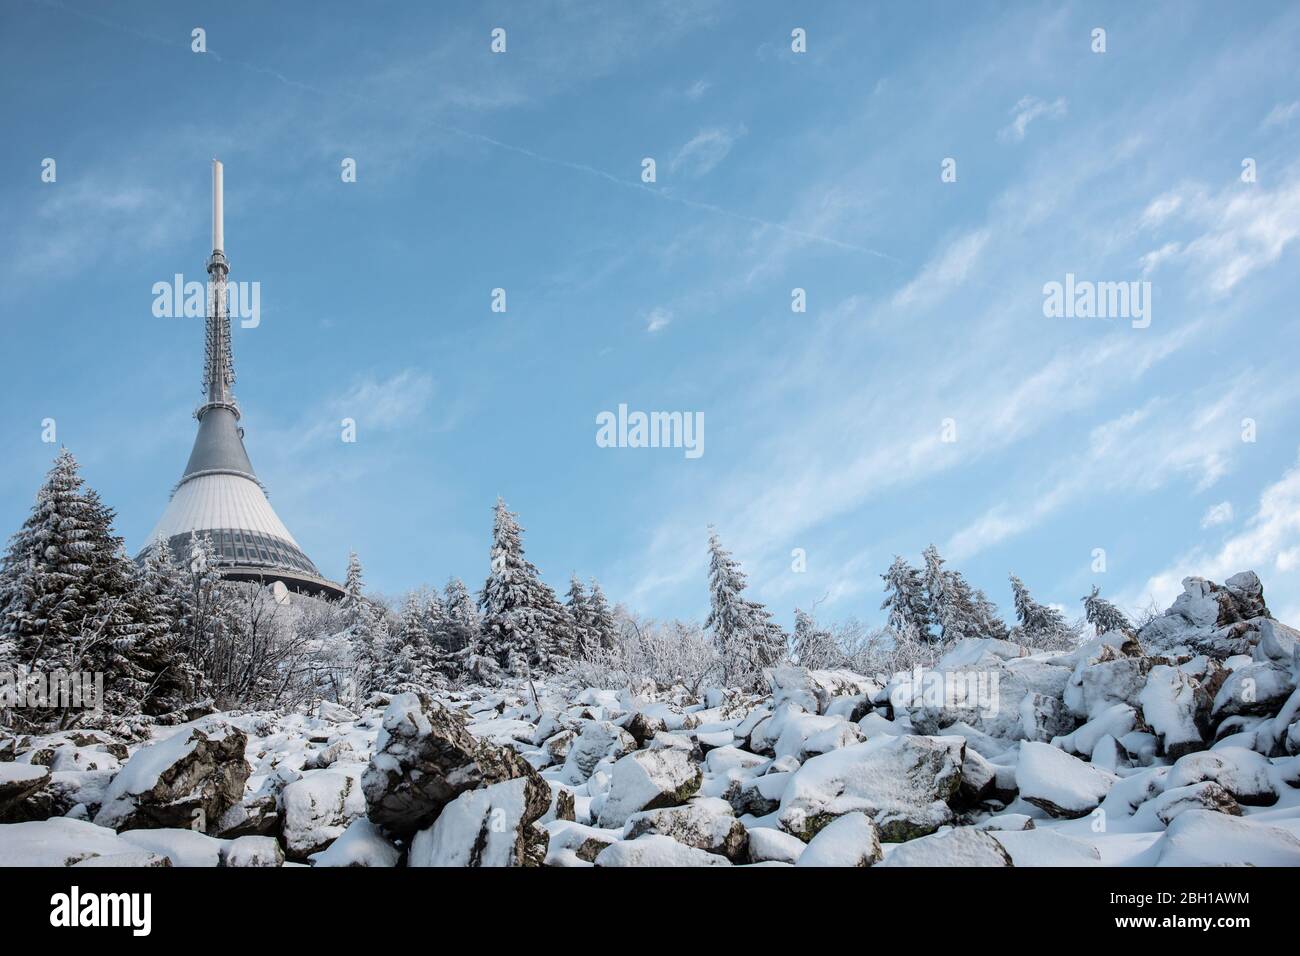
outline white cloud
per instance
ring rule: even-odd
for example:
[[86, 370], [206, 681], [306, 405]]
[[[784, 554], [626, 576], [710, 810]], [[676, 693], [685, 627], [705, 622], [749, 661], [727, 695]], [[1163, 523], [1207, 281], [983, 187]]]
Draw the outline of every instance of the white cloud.
[[691, 100], [698, 100], [711, 88], [712, 84], [708, 81], [703, 79], [699, 79], [685, 90], [685, 96]]
[[1233, 507], [1230, 501], [1224, 501], [1210, 507], [1206, 512], [1201, 521], [1201, 528], [1206, 529], [1229, 523], [1233, 520]]
[[720, 164], [728, 155], [737, 139], [744, 135], [747, 130], [742, 126], [734, 130], [721, 128], [714, 128], [702, 130], [676, 152], [669, 163], [669, 171], [675, 173], [682, 171], [687, 175], [696, 178], [706, 175]]
[[1164, 262], [1179, 261], [1185, 264], [1213, 296], [1226, 295], [1246, 277], [1278, 261], [1288, 246], [1300, 236], [1300, 170], [1293, 166], [1272, 189], [1262, 183], [1234, 183], [1213, 196], [1200, 186], [1193, 185], [1163, 195], [1148, 205], [1139, 222], [1142, 228], [1168, 224], [1176, 215], [1184, 224], [1201, 230], [1200, 234], [1180, 244], [1169, 243], [1142, 257], [1145, 272]]
[[1140, 593], [1129, 598], [1132, 605], [1143, 604], [1152, 598], [1159, 607], [1166, 607], [1181, 591], [1181, 579], [1194, 575], [1221, 582], [1230, 575], [1245, 570], [1254, 570], [1264, 583], [1267, 595], [1270, 589], [1295, 597], [1298, 557], [1300, 553], [1300, 465], [1295, 465], [1262, 492], [1257, 510], [1247, 522], [1245, 529], [1227, 539], [1218, 550], [1211, 552], [1198, 548], [1184, 554], [1163, 571], [1150, 577]]
[[656, 307], [649, 312], [646, 318], [646, 331], [651, 334], [657, 333], [667, 327], [672, 320], [673, 316], [671, 311], [662, 307]]
[[1063, 97], [1049, 103], [1033, 96], [1025, 96], [1012, 108], [1013, 120], [1008, 126], [999, 131], [999, 138], [1005, 141], [1020, 141], [1024, 139], [1029, 126], [1038, 118], [1061, 119], [1067, 114], [1067, 103]]
[[895, 306], [905, 307], [936, 302], [964, 281], [973, 271], [990, 239], [990, 229], [984, 228], [960, 236], [924, 266], [919, 274], [895, 294], [893, 301]]
[[1263, 121], [1261, 125], [1265, 129], [1275, 126], [1286, 126], [1300, 114], [1300, 100], [1285, 104], [1276, 104]]

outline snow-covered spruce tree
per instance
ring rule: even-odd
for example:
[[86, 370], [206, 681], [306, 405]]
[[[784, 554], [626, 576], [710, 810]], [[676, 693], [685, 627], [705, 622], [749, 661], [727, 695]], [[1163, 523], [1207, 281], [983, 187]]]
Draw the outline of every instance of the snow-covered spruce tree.
[[763, 670], [776, 665], [784, 658], [786, 650], [786, 636], [772, 620], [766, 608], [743, 597], [743, 592], [747, 584], [745, 575], [729, 552], [723, 549], [715, 530], [709, 527], [711, 609], [704, 628], [712, 630], [714, 642], [721, 660], [724, 685], [757, 690], [763, 685]]
[[451, 578], [444, 589], [443, 600], [444, 615], [442, 625], [437, 632], [439, 642], [447, 653], [452, 653], [474, 650], [480, 639], [481, 623], [474, 600], [464, 583], [458, 578]]
[[155, 716], [170, 713], [199, 698], [204, 690], [202, 674], [185, 653], [185, 633], [191, 618], [191, 592], [188, 572], [180, 565], [167, 539], [160, 538], [150, 547], [140, 568], [137, 583], [137, 613], [145, 628], [139, 651], [145, 668], [153, 674], [143, 706], [145, 713]]
[[340, 601], [340, 609], [344, 611], [350, 623], [354, 622], [360, 614], [360, 607], [367, 602], [364, 592], [365, 588], [362, 565], [356, 552], [350, 550], [348, 563], [343, 590], [343, 595]]
[[927, 596], [925, 580], [920, 570], [910, 565], [900, 556], [895, 556], [894, 561], [883, 577], [886, 597], [880, 609], [889, 611], [887, 625], [897, 634], [905, 634], [914, 639], [923, 639], [929, 636], [932, 615]]
[[966, 638], [990, 638], [1005, 639], [1007, 634], [1006, 626], [997, 615], [996, 608], [982, 590], [972, 587], [959, 572], [947, 569], [935, 546], [931, 544], [923, 553], [925, 563], [924, 576], [928, 602], [934, 622], [939, 627], [939, 637], [946, 644]]
[[599, 645], [590, 625], [589, 597], [583, 584], [574, 573], [570, 581], [570, 586], [566, 596], [565, 605], [573, 631], [572, 640], [581, 656], [588, 658]]
[[1084, 614], [1086, 622], [1094, 626], [1098, 635], [1117, 630], [1132, 630], [1132, 625], [1124, 614], [1110, 602], [1099, 595], [1099, 587], [1094, 585], [1091, 590], [1090, 594], [1081, 599], [1084, 605]]
[[587, 624], [598, 646], [608, 651], [615, 651], [617, 644], [617, 627], [614, 614], [599, 583], [592, 577], [586, 603], [588, 617]]
[[[136, 574], [112, 528], [114, 514], [93, 490], [86, 488], [72, 453], [62, 448], [37, 495], [31, 514], [13, 537], [0, 567], [0, 646], [11, 661], [36, 674], [91, 672], [103, 674], [104, 708], [112, 716], [138, 712], [153, 676], [145, 669], [138, 645], [145, 628], [139, 614]], [[51, 701], [52, 707], [31, 709], [23, 716], [35, 726], [45, 722], [67, 727], [83, 713], [74, 713], [66, 702]]]
[[830, 669], [844, 666], [846, 661], [844, 652], [831, 633], [818, 627], [814, 618], [802, 609], [795, 608], [795, 628], [793, 638], [793, 659], [801, 666], [812, 669]]
[[1012, 573], [1009, 577], [1013, 592], [1015, 609], [1019, 625], [1011, 634], [1011, 639], [1027, 646], [1051, 650], [1065, 649], [1077, 643], [1077, 633], [1058, 609], [1036, 602], [1022, 581]]
[[568, 639], [571, 625], [554, 592], [540, 579], [538, 569], [525, 559], [521, 536], [522, 530], [502, 499], [498, 498], [495, 509], [490, 573], [479, 596], [478, 607], [482, 614], [483, 653], [513, 674], [526, 675], [533, 670], [550, 671], [560, 664], [557, 659], [569, 655]]

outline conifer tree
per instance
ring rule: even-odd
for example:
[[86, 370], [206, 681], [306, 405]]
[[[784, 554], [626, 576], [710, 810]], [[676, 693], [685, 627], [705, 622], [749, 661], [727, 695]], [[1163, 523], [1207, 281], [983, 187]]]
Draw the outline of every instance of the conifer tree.
[[1063, 649], [1075, 644], [1077, 635], [1058, 609], [1036, 602], [1022, 581], [1012, 573], [1009, 577], [1012, 586], [1015, 610], [1019, 624], [1019, 632], [1016, 636], [1019, 641], [1029, 646], [1050, 649]]
[[442, 627], [438, 630], [439, 642], [448, 653], [457, 653], [463, 651], [473, 651], [477, 646], [480, 638], [481, 624], [474, 600], [464, 583], [458, 578], [451, 578], [444, 589], [443, 604], [444, 614]]
[[896, 556], [887, 572], [883, 576], [886, 597], [880, 609], [889, 611], [887, 624], [896, 634], [907, 635], [921, 639], [928, 639], [931, 620], [931, 610], [927, 600], [925, 583], [920, 570], [910, 565], [900, 556]]
[[574, 573], [570, 581], [570, 586], [566, 596], [565, 606], [573, 629], [572, 642], [578, 653], [585, 657], [590, 655], [599, 644], [596, 636], [591, 628], [589, 598], [583, 584]]
[[793, 659], [801, 666], [813, 669], [824, 669], [838, 667], [844, 664], [844, 654], [831, 633], [818, 627], [813, 617], [801, 609], [795, 608], [795, 628], [793, 638]]
[[1124, 614], [1110, 602], [1099, 595], [1099, 586], [1093, 586], [1090, 593], [1082, 599], [1086, 621], [1094, 626], [1098, 635], [1118, 630], [1128, 631], [1132, 629], [1132, 625]]
[[551, 670], [557, 662], [555, 658], [569, 654], [566, 632], [570, 629], [565, 612], [551, 589], [540, 579], [538, 569], [523, 556], [522, 529], [499, 497], [495, 509], [490, 573], [479, 596], [484, 652], [513, 674], [526, 674], [532, 670]]
[[710, 582], [711, 610], [704, 627], [711, 629], [722, 667], [723, 682], [728, 685], [758, 690], [763, 680], [763, 669], [777, 665], [785, 654], [786, 636], [771, 619], [770, 614], [762, 605], [742, 597], [747, 584], [745, 575], [730, 553], [723, 549], [715, 530], [710, 528]]
[[615, 617], [600, 585], [593, 577], [591, 581], [586, 603], [587, 615], [587, 626], [597, 645], [607, 651], [613, 651], [617, 645]]

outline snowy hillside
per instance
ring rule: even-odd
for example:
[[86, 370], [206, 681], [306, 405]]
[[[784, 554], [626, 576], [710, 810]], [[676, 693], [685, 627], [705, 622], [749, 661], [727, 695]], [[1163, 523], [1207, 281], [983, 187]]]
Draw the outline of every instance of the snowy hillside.
[[1136, 632], [1112, 631], [1067, 651], [1035, 651], [1006, 640], [969, 638], [953, 643], [933, 668], [880, 676], [786, 666], [767, 670], [767, 692], [654, 686], [573, 688], [562, 679], [373, 696], [359, 714], [330, 702], [305, 711], [213, 713], [181, 726], [154, 726], [146, 741], [121, 740], [104, 730], [0, 738], [0, 860], [8, 864], [100, 866], [733, 866], [1079, 866], [1300, 865], [1300, 634], [1269, 616], [1256, 575], [1244, 572], [1221, 586], [1190, 577], [1175, 605]]

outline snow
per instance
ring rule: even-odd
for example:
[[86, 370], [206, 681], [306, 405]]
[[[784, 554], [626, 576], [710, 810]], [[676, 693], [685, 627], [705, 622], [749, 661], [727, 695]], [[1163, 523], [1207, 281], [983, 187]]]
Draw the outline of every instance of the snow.
[[1287, 830], [1205, 810], [1190, 810], [1175, 818], [1164, 835], [1155, 843], [1156, 866], [1209, 866], [1232, 865], [1273, 866], [1300, 866], [1300, 838]]
[[5, 762], [0, 764], [0, 786], [33, 783], [46, 777], [49, 773], [48, 768], [36, 765]]
[[194, 831], [182, 829], [138, 829], [122, 832], [121, 838], [135, 847], [168, 859], [173, 867], [198, 868], [219, 866], [225, 842]]
[[729, 866], [729, 861], [723, 856], [683, 845], [667, 836], [648, 834], [634, 840], [615, 843], [603, 850], [594, 860], [596, 867], [684, 867]]
[[400, 857], [399, 851], [385, 839], [379, 829], [367, 819], [357, 819], [350, 824], [342, 835], [326, 849], [310, 856], [311, 863], [318, 867], [395, 867]]
[[796, 865], [802, 867], [862, 867], [871, 866], [879, 860], [882, 853], [878, 829], [870, 817], [860, 812], [851, 812], [837, 818], [818, 832], [798, 858]]
[[1088, 842], [1051, 830], [1039, 828], [1024, 830], [1006, 828], [990, 831], [991, 835], [1006, 849], [1016, 867], [1092, 867], [1101, 865], [1100, 852]]
[[1048, 744], [1027, 741], [1021, 744], [1015, 779], [1022, 798], [1041, 807], [1056, 816], [1076, 817], [1084, 815], [1099, 805], [1114, 783], [1114, 775], [1082, 761]]
[[698, 789], [701, 775], [699, 770], [687, 754], [679, 750], [656, 750], [631, 753], [614, 764], [610, 782], [610, 790], [600, 811], [599, 820], [602, 827], [621, 826], [633, 814], [640, 810], [653, 808], [652, 804], [671, 805], [682, 802]]
[[0, 825], [0, 866], [67, 866], [92, 857], [138, 852], [138, 847], [128, 842], [111, 830], [85, 821], [65, 818], [53, 818], [49, 820]]
[[764, 827], [754, 827], [748, 831], [748, 850], [749, 860], [754, 863], [772, 861], [793, 864], [797, 862], [807, 846], [801, 839], [774, 828]]
[[964, 827], [944, 830], [937, 833], [891, 847], [881, 865], [887, 867], [1007, 867], [1012, 865], [1010, 857], [999, 841], [987, 831]]

